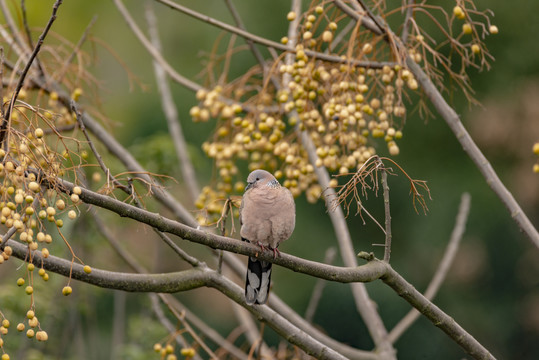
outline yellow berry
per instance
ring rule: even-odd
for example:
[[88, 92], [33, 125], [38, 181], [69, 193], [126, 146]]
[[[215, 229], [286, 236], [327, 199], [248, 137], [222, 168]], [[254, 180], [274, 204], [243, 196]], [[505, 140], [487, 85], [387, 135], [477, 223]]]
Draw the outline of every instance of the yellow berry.
[[182, 356], [189, 357], [194, 357], [195, 353], [196, 355], [194, 348], [190, 347], [191, 348], [182, 348], [180, 352]]
[[56, 226], [59, 227], [63, 227], [63, 220], [61, 219], [57, 219], [56, 222]]
[[2, 326], [7, 329], [8, 327], [9, 329], [10, 324], [9, 320], [5, 319], [2, 322]]
[[27, 286], [25, 289], [26, 294], [31, 295], [33, 292], [33, 287], [31, 286]]
[[173, 353], [174, 349], [174, 348], [171, 344], [167, 344], [165, 348], [166, 353], [169, 354]]
[[56, 214], [56, 210], [52, 207], [47, 207], [46, 212], [47, 216], [54, 216]]
[[498, 34], [498, 30], [499, 31], [497, 26], [495, 25], [491, 25], [489, 28], [489, 32], [492, 34]]
[[62, 290], [62, 294], [65, 296], [67, 296], [71, 294], [72, 292], [72, 288], [69, 286], [65, 286]]
[[48, 339], [48, 335], [45, 331], [41, 330], [36, 333], [36, 339], [39, 341], [47, 341]]
[[323, 32], [322, 36], [322, 40], [325, 42], [329, 42], [333, 40], [333, 33], [331, 31], [327, 30]]
[[292, 11], [287, 14], [287, 19], [288, 21], [292, 21], [296, 19], [296, 15], [297, 16], [295, 12]]
[[33, 271], [35, 269], [35, 265], [33, 263], [29, 263], [27, 266], [27, 270], [29, 271]]
[[74, 194], [71, 194], [70, 198], [73, 203], [76, 204], [80, 201], [79, 195], [75, 194], [77, 193], [72, 193]]
[[34, 316], [32, 319], [29, 319], [28, 323], [30, 327], [34, 328], [38, 326], [39, 325], [38, 318]]
[[533, 146], [533, 153], [537, 155], [539, 155], [539, 142], [536, 142]]
[[71, 219], [75, 219], [77, 216], [77, 215], [76, 211], [72, 210], [71, 209], [68, 213], [68, 217]]
[[71, 97], [76, 101], [78, 101], [78, 99], [79, 99], [83, 92], [84, 91], [80, 88], [75, 88], [73, 92]]
[[78, 186], [74, 186], [76, 187], [73, 187], [72, 191], [74, 194], [81, 195], [82, 191], [82, 189]]
[[32, 329], [28, 329], [26, 334], [28, 338], [33, 338], [35, 334], [34, 330]]
[[19, 286], [23, 286], [25, 283], [25, 279], [22, 278], [18, 278], [17, 281], [17, 285]]
[[534, 164], [533, 168], [533, 172], [535, 173], [539, 173], [539, 164], [535, 163], [537, 164]]
[[1, 360], [10, 360], [10, 356], [6, 353], [4, 353], [1, 358]]
[[322, 6], [318, 6], [315, 8], [315, 12], [319, 15], [323, 13], [323, 8]]
[[285, 36], [286, 37], [282, 37], [280, 41], [281, 41], [281, 43], [285, 45], [288, 44], [289, 40], [289, 38]]
[[83, 268], [83, 270], [86, 274], [90, 274], [92, 271], [91, 267], [87, 265], [86, 264]]
[[36, 128], [34, 132], [35, 137], [38, 138], [38, 139], [43, 137], [44, 136], [44, 132], [43, 129], [39, 128]]
[[155, 343], [157, 344], [154, 344], [153, 348], [155, 352], [159, 353], [161, 351], [162, 347], [160, 343]]
[[12, 248], [10, 246], [6, 246], [4, 249], [4, 253], [8, 256], [11, 256], [13, 252]]
[[35, 317], [35, 312], [32, 310], [28, 310], [26, 315], [28, 319], [31, 319]]
[[472, 34], [472, 28], [471, 24], [467, 23], [466, 23], [462, 25], [462, 29], [463, 33], [468, 35], [471, 34]]
[[40, 186], [37, 182], [33, 181], [29, 183], [28, 186], [29, 189], [34, 192], [38, 192], [40, 190]]
[[38, 273], [40, 276], [44, 276], [46, 274], [45, 269], [41, 268], [40, 268], [38, 272]]
[[481, 49], [479, 45], [477, 44], [473, 44], [471, 47], [472, 52], [475, 54], [479, 54], [481, 51]]
[[50, 255], [49, 250], [47, 248], [43, 248], [41, 251], [43, 257], [46, 258]]
[[65, 208], [65, 203], [62, 199], [58, 199], [56, 203], [56, 207], [60, 210], [66, 209]]
[[465, 18], [465, 14], [463, 10], [460, 6], [455, 6], [453, 9], [453, 13], [457, 18], [462, 20], [463, 19]]
[[24, 331], [25, 327], [25, 326], [23, 323], [19, 323], [17, 326], [17, 331], [21, 332]]

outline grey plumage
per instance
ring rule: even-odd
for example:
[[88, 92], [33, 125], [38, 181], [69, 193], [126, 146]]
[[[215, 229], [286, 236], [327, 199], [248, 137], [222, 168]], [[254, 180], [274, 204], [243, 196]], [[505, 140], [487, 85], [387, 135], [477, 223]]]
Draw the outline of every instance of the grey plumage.
[[[240, 234], [242, 239], [261, 246], [262, 250], [269, 249], [273, 251], [275, 256], [278, 252], [277, 247], [291, 236], [295, 226], [295, 205], [293, 197], [289, 190], [281, 186], [272, 174], [264, 170], [254, 170], [248, 177], [246, 190], [243, 196], [240, 212], [240, 221], [241, 227]], [[270, 288], [272, 263], [259, 260], [255, 257], [249, 257], [246, 279], [245, 295], [247, 304], [264, 304], [267, 300]]]

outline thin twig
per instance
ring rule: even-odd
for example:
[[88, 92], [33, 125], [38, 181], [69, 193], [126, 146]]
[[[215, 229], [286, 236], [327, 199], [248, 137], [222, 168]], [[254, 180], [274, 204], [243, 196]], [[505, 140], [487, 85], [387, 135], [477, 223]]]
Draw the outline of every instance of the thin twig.
[[127, 10], [121, 0], [114, 0], [114, 3], [131, 29], [132, 31], [145, 47], [152, 56], [170, 76], [175, 81], [193, 91], [197, 91], [203, 87], [177, 73], [163, 57], [161, 53], [157, 50], [145, 36]]
[[[21, 0], [21, 10], [23, 19], [23, 23], [26, 34], [30, 48], [33, 48], [34, 46], [31, 34], [30, 28], [29, 28], [25, 3], [25, 0]], [[35, 61], [41, 76], [45, 76], [45, 72], [43, 67], [39, 58], [36, 58]]]
[[167, 306], [183, 311], [187, 320], [195, 327], [216, 344], [220, 346], [225, 351], [229, 353], [236, 358], [243, 360], [247, 360], [246, 354], [241, 350], [235, 346], [234, 346], [232, 342], [220, 335], [220, 333], [204, 322], [182, 304], [178, 300], [174, 295], [168, 294], [159, 294], [160, 298], [166, 300]]
[[[152, 305], [152, 309], [158, 319], [161, 323], [169, 332], [169, 333], [174, 334], [174, 338], [176, 342], [181, 346], [185, 348], [189, 347], [188, 343], [182, 335], [178, 332], [176, 328], [165, 315], [160, 305], [160, 300], [165, 302], [165, 294], [158, 294], [151, 293], [149, 296], [151, 300]], [[194, 359], [202, 359], [196, 352]]]
[[[481, 151], [468, 132], [462, 123], [459, 116], [456, 112], [447, 102], [428, 76], [414, 60], [409, 56], [405, 47], [386, 24], [384, 29], [389, 33], [386, 39], [393, 39], [398, 51], [406, 55], [405, 61], [408, 68], [413, 74], [418, 83], [421, 87], [425, 95], [448, 125], [467, 154], [472, 160], [481, 173], [490, 187], [499, 198], [509, 211], [512, 218], [525, 233], [535, 246], [539, 248], [539, 233], [513, 196], [503, 183], [488, 160]], [[364, 22], [364, 18], [352, 11], [346, 13], [355, 20]], [[335, 0], [336, 5], [341, 1]], [[342, 4], [343, 8], [347, 6]]]
[[[224, 0], [226, 5], [228, 8], [238, 28], [242, 30], [247, 31], [240, 16], [231, 0]], [[255, 46], [253, 40], [246, 38], [245, 39], [249, 47], [249, 48], [257, 61], [263, 68], [265, 61], [262, 55], [259, 50]]]
[[[197, 12], [189, 8], [173, 2], [169, 0], [154, 0], [178, 11], [214, 26], [218, 27], [228, 32], [236, 34], [244, 38], [273, 49], [294, 53], [296, 52], [295, 47], [288, 45], [284, 45], [280, 43], [272, 41], [262, 37], [257, 36], [246, 31]], [[396, 64], [392, 62], [360, 61], [353, 59], [344, 59], [339, 56], [322, 53], [310, 50], [304, 49], [304, 53], [309, 57], [336, 63], [345, 63], [354, 66], [369, 68], [381, 68], [384, 66], [388, 66], [392, 67]]]
[[63, 65], [58, 74], [55, 76], [58, 83], [62, 82], [63, 79], [68, 70], [69, 66], [82, 46], [86, 40], [91, 29], [95, 23], [97, 19], [97, 15], [94, 15], [85, 30], [81, 37], [75, 46], [69, 57], [66, 59]]
[[14, 90], [1, 125], [0, 126], [0, 145], [4, 144], [4, 141], [6, 136], [8, 125], [11, 119], [11, 115], [15, 102], [24, 83], [24, 81], [33, 62], [39, 52], [48, 33], [52, 25], [56, 18], [58, 9], [61, 4], [63, 0], [57, 0], [54, 4], [52, 9], [52, 13], [46, 26], [41, 35], [39, 36], [38, 41], [33, 51], [28, 60], [26, 65], [21, 74], [18, 82]]
[[90, 138], [87, 132], [83, 121], [83, 117], [77, 106], [76, 101], [72, 100], [70, 105], [71, 109], [74, 113], [80, 128], [84, 135], [90, 148], [94, 155], [100, 167], [107, 178], [107, 182], [112, 182], [116, 188], [120, 188], [129, 195], [135, 195], [131, 192], [131, 188], [127, 187], [119, 182], [111, 173], [109, 168], [107, 167], [97, 149]]
[[[470, 196], [467, 192], [461, 196], [461, 200], [455, 224], [450, 239], [446, 248], [442, 259], [435, 273], [424, 294], [425, 298], [429, 300], [433, 300], [445, 278], [455, 257], [463, 235], [470, 208]], [[390, 332], [387, 338], [394, 344], [402, 335], [415, 321], [420, 315], [418, 310], [412, 308]]]
[[[19, 34], [18, 29], [12, 16], [6, 4], [6, 0], [0, 0], [0, 7], [4, 16], [4, 19], [13, 37], [10, 37], [11, 41], [6, 37], [7, 33], [2, 34], [6, 40], [6, 44], [9, 44], [10, 47], [14, 49], [16, 54], [21, 58], [26, 58], [30, 52], [30, 50], [27, 45], [24, 41], [22, 36]], [[4, 30], [3, 25], [0, 29]]]

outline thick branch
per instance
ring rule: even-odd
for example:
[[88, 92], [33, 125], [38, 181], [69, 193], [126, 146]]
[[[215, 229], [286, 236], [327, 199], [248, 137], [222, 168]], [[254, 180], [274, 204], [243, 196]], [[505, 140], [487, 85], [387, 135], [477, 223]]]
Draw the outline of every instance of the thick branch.
[[[211, 270], [204, 267], [200, 267], [179, 272], [156, 274], [144, 274], [113, 272], [93, 268], [91, 274], [85, 273], [82, 265], [54, 256], [43, 257], [40, 251], [32, 251], [32, 262], [35, 266], [39, 267], [43, 266], [46, 270], [71, 278], [104, 288], [133, 292], [144, 292], [171, 293], [195, 289], [206, 285], [209, 281]], [[27, 260], [28, 246], [13, 240], [9, 240], [6, 244], [13, 249], [13, 256], [22, 260]]]
[[[202, 267], [173, 273], [159, 274], [136, 274], [112, 272], [98, 269], [93, 269], [91, 274], [86, 274], [81, 264], [74, 264], [69, 261], [52, 256], [43, 258], [39, 251], [34, 251], [32, 261], [37, 266], [42, 266], [48, 270], [69, 277], [71, 272], [71, 278], [101, 287], [126, 291], [147, 292], [174, 292], [191, 290], [202, 286], [213, 287], [237, 303], [244, 307], [275, 330], [280, 335], [292, 344], [296, 345], [307, 353], [319, 359], [328, 359], [345, 360], [346, 358], [330, 348], [316, 340], [281, 316], [267, 306], [250, 306], [245, 303], [242, 289], [230, 280], [206, 267]], [[7, 244], [12, 247], [14, 256], [22, 260], [26, 260], [28, 247], [10, 239]]]
[[381, 279], [390, 287], [397, 292], [397, 294], [403, 298], [418, 310], [426, 317], [437, 327], [444, 331], [448, 335], [468, 353], [476, 359], [495, 359], [491, 353], [470, 334], [465, 331], [455, 320], [446, 314], [439, 308], [426, 298], [410, 284], [398, 273], [388, 265], [388, 273]]

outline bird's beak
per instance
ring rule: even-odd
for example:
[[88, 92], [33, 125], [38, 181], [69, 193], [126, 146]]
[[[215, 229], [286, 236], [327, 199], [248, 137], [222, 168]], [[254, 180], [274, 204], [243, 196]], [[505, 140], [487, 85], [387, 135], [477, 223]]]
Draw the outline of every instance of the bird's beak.
[[246, 187], [245, 190], [246, 191], [248, 190], [252, 187], [253, 183], [254, 182], [248, 182]]

